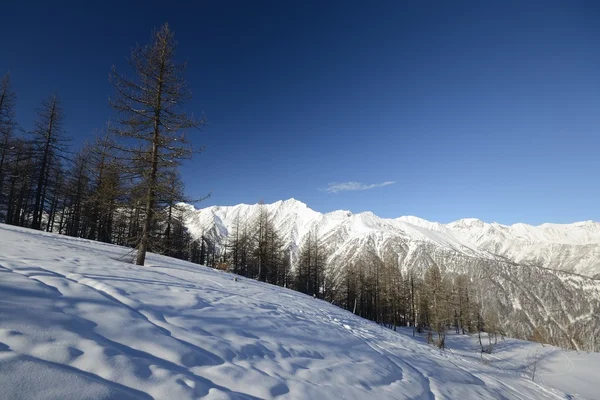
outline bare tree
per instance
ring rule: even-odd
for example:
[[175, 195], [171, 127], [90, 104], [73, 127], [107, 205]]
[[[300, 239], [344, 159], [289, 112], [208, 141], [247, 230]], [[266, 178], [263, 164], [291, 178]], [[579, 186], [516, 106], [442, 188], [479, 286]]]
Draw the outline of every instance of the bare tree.
[[426, 270], [424, 280], [425, 292], [428, 302], [428, 311], [430, 326], [438, 335], [437, 346], [443, 349], [445, 346], [445, 339], [446, 329], [449, 319], [448, 313], [449, 309], [448, 295], [449, 295], [448, 285], [437, 264]]
[[158, 30], [152, 34], [152, 44], [142, 47], [138, 47], [131, 53], [130, 64], [136, 75], [136, 79], [129, 79], [113, 70], [111, 80], [117, 94], [111, 102], [112, 107], [117, 111], [119, 118], [114, 129], [117, 134], [135, 141], [135, 145], [125, 145], [120, 147], [123, 157], [131, 162], [130, 173], [135, 176], [135, 181], [143, 195], [143, 221], [138, 242], [136, 264], [144, 265], [147, 251], [149, 247], [156, 214], [161, 205], [157, 204], [162, 192], [169, 191], [161, 177], [170, 169], [176, 169], [183, 159], [192, 157], [192, 150], [184, 136], [186, 130], [199, 128], [204, 125], [204, 119], [198, 120], [181, 110], [183, 103], [191, 97], [189, 88], [183, 77], [186, 64], [176, 64], [175, 59], [176, 44], [173, 33], [166, 23]]
[[35, 137], [34, 144], [39, 155], [39, 165], [37, 169], [37, 173], [31, 227], [40, 230], [45, 199], [44, 195], [48, 182], [51, 164], [57, 161], [61, 154], [66, 148], [66, 138], [62, 129], [64, 117], [64, 113], [60, 105], [60, 101], [56, 95], [52, 95], [50, 98], [42, 103], [42, 107], [38, 111], [38, 118], [35, 123], [35, 127], [33, 133]]
[[5, 165], [11, 145], [11, 141], [14, 129], [16, 125], [14, 108], [16, 100], [16, 96], [11, 87], [10, 78], [7, 73], [0, 82], [0, 202], [3, 197], [3, 189], [5, 177]]
[[90, 150], [88, 146], [84, 146], [74, 157], [73, 162], [68, 179], [65, 186], [65, 193], [67, 198], [66, 221], [66, 234], [75, 237], [83, 237], [87, 228], [84, 218], [83, 219], [86, 208], [89, 204], [90, 186]]
[[322, 246], [317, 230], [313, 229], [307, 235], [301, 248], [298, 262], [296, 268], [295, 284], [298, 291], [318, 297], [322, 297], [322, 287], [325, 278], [326, 262], [327, 258]]
[[266, 271], [267, 267], [266, 263], [268, 255], [267, 254], [268, 232], [271, 222], [269, 212], [263, 202], [262, 199], [259, 203], [259, 209], [256, 221], [255, 222], [256, 230], [255, 234], [256, 250], [256, 258], [257, 274], [256, 279], [260, 281], [265, 281]]

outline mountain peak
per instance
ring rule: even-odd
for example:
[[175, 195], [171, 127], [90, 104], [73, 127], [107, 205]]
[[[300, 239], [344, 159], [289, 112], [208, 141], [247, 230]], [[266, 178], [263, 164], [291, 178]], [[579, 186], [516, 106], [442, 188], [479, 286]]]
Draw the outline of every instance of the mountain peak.
[[292, 205], [302, 207], [308, 207], [307, 204], [297, 199], [293, 198], [289, 198], [289, 199], [279, 201], [283, 204], [288, 205]]
[[467, 229], [482, 228], [487, 224], [484, 222], [476, 218], [464, 218], [447, 224], [448, 227], [455, 229]]

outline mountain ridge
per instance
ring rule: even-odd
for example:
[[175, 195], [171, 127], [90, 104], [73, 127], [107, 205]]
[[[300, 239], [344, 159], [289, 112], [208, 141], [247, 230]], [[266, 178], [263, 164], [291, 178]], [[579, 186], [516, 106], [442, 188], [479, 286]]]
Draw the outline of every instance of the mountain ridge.
[[[317, 212], [301, 201], [291, 198], [264, 205], [285, 239], [295, 248], [299, 248], [305, 235], [313, 228], [325, 237], [332, 235], [344, 236], [346, 240], [376, 231], [408, 237], [413, 240], [433, 242], [437, 245], [486, 258], [502, 257], [517, 263], [532, 264], [592, 277], [600, 274], [600, 222], [582, 221], [566, 224], [560, 224], [547, 222], [536, 226], [522, 223], [505, 225], [494, 222], [490, 223], [474, 218], [464, 218], [444, 224], [427, 220], [414, 216], [402, 216], [395, 218], [382, 218], [369, 211], [356, 213], [346, 210], [338, 210], [326, 213]], [[186, 224], [194, 236], [198, 237], [215, 226], [219, 229], [207, 235], [217, 243], [221, 243], [233, 226], [233, 221], [239, 216], [242, 223], [251, 222], [260, 204], [242, 204], [232, 206], [214, 206], [198, 209], [186, 204]]]
[[[416, 226], [425, 227], [429, 229], [433, 226], [451, 227], [458, 226], [462, 224], [466, 226], [491, 226], [505, 228], [516, 228], [521, 227], [539, 229], [548, 229], [552, 228], [557, 229], [572, 227], [576, 228], [583, 227], [591, 227], [596, 230], [597, 235], [596, 240], [600, 240], [600, 221], [589, 220], [577, 221], [566, 223], [544, 222], [537, 225], [518, 222], [511, 224], [503, 224], [495, 221], [491, 222], [487, 222], [475, 217], [467, 217], [446, 223], [442, 223], [437, 221], [430, 221], [420, 217], [412, 215], [404, 215], [392, 218], [380, 217], [370, 211], [353, 212], [349, 210], [340, 209], [328, 212], [323, 212], [315, 211], [302, 201], [294, 198], [290, 198], [285, 200], [281, 200], [271, 203], [265, 203], [264, 205], [270, 207], [278, 207], [291, 204], [296, 204], [313, 212], [322, 215], [346, 214], [349, 216], [372, 215], [382, 220], [406, 222]], [[240, 203], [233, 205], [216, 205], [199, 208], [193, 205], [185, 203], [179, 203], [191, 211], [233, 209], [237, 207], [258, 207], [261, 203], [248, 204], [250, 203]]]

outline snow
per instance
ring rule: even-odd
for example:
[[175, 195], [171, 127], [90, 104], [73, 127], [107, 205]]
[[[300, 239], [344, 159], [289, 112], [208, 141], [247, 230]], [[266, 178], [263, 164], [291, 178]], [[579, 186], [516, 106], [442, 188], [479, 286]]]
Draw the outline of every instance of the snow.
[[[481, 362], [479, 353], [464, 344], [451, 351], [444, 352], [402, 333], [396, 333], [327, 303], [293, 291], [257, 282], [181, 261], [150, 254], [146, 268], [124, 262], [131, 256], [125, 248], [18, 228], [0, 225], [0, 397], [10, 399], [246, 399], [269, 398], [312, 399], [471, 399], [494, 398], [521, 399], [566, 399], [566, 394], [593, 397], [600, 389], [598, 382], [588, 378], [600, 367], [598, 355], [567, 353], [573, 365], [559, 355], [540, 364], [550, 369], [541, 373], [539, 382], [532, 382], [509, 368], [500, 368], [493, 362]], [[517, 345], [496, 354], [518, 363], [527, 358]], [[551, 377], [552, 370], [560, 374]]]
[[[483, 358], [484, 363], [506, 372], [528, 379], [534, 379], [538, 383], [561, 392], [569, 394], [572, 399], [579, 398], [596, 399], [600, 392], [599, 372], [600, 362], [600, 353], [589, 353], [566, 350], [552, 346], [526, 341], [508, 338], [499, 339], [493, 350], [492, 354], [479, 354], [480, 347], [476, 336], [458, 335], [451, 334], [447, 336], [447, 351], [454, 357], [458, 357], [479, 364]], [[412, 335], [412, 330], [403, 330], [404, 335]], [[489, 344], [484, 334], [483, 339], [484, 345]], [[533, 375], [533, 367], [536, 363], [535, 375]]]

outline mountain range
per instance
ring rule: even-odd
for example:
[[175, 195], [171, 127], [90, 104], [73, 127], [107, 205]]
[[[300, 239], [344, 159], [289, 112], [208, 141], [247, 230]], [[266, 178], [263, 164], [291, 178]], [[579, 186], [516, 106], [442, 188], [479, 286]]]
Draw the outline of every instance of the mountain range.
[[[486, 304], [497, 311], [508, 334], [517, 337], [529, 337], [536, 328], [543, 327], [553, 343], [566, 347], [583, 348], [591, 335], [600, 335], [600, 223], [591, 221], [562, 224], [547, 223], [535, 226], [520, 223], [508, 226], [469, 218], [443, 224], [411, 216], [389, 219], [381, 218], [370, 212], [354, 213], [341, 210], [323, 214], [310, 209], [306, 204], [294, 199], [264, 205], [278, 231], [290, 248], [293, 261], [297, 258], [300, 247], [309, 232], [315, 232], [329, 253], [329, 267], [340, 274], [348, 266], [365, 260], [367, 256], [396, 262], [403, 271], [414, 270], [421, 272], [435, 263], [443, 272], [468, 273], [481, 291], [486, 294]], [[235, 206], [215, 206], [199, 209], [184, 204], [184, 223], [194, 237], [208, 237], [219, 247], [224, 245], [236, 222], [251, 224], [257, 218], [261, 205], [240, 204]]]
[[[520, 223], [509, 226], [496, 223], [488, 223], [472, 218], [462, 219], [446, 224], [432, 222], [413, 216], [404, 216], [394, 219], [379, 218], [371, 212], [353, 213], [341, 210], [324, 214], [314, 211], [301, 201], [291, 199], [264, 205], [269, 212], [277, 229], [286, 241], [291, 244], [293, 249], [298, 249], [307, 233], [314, 229], [328, 245], [341, 250], [347, 242], [370, 236], [385, 238], [396, 237], [407, 242], [428, 243], [437, 248], [486, 259], [504, 258], [520, 264], [533, 265], [600, 278], [600, 223], [591, 221], [562, 224], [547, 223], [537, 226]], [[258, 205], [239, 204], [235, 206], [213, 206], [197, 210], [187, 204], [186, 224], [194, 236], [199, 236], [203, 233], [218, 243], [222, 243], [232, 229], [237, 217], [251, 223], [258, 215]]]

